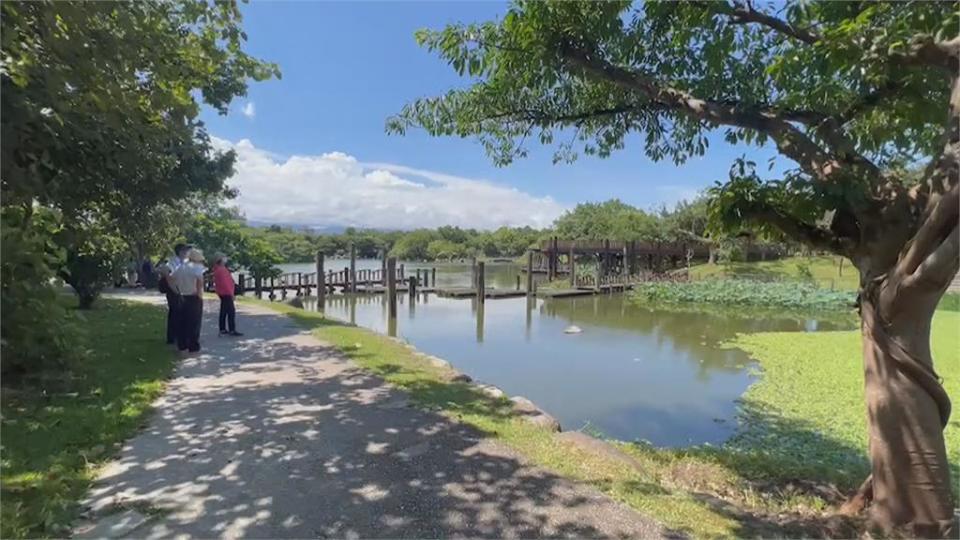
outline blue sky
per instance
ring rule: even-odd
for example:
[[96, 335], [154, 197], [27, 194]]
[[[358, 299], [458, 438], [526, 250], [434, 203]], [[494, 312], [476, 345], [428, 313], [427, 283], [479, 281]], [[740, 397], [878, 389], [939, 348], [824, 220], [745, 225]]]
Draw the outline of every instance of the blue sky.
[[[250, 54], [279, 64], [283, 79], [250, 84], [248, 97], [236, 101], [228, 117], [207, 110], [202, 117], [221, 146], [236, 148], [244, 140], [235, 184], [243, 193], [238, 203], [251, 219], [312, 225], [350, 225], [384, 227], [434, 226], [442, 222], [485, 228], [506, 224], [545, 225], [559, 212], [580, 202], [617, 198], [645, 209], [674, 202], [724, 177], [733, 159], [744, 154], [761, 163], [774, 154], [769, 150], [731, 146], [716, 136], [707, 155], [679, 167], [670, 162], [651, 162], [636, 143], [606, 159], [583, 157], [573, 165], [551, 163], [551, 150], [533, 147], [530, 156], [504, 168], [494, 167], [479, 144], [470, 139], [433, 138], [415, 130], [402, 137], [384, 133], [384, 120], [416, 97], [435, 95], [467, 83], [435, 56], [416, 45], [412, 33], [421, 27], [438, 28], [448, 23], [489, 20], [505, 12], [505, 4], [493, 2], [256, 2], [242, 6]], [[440, 199], [431, 206], [425, 199]]]

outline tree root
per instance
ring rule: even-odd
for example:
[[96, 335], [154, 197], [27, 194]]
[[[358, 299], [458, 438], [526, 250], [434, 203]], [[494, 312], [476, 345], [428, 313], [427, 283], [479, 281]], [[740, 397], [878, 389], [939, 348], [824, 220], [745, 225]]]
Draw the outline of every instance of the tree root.
[[845, 502], [841, 506], [838, 513], [847, 516], [854, 516], [863, 512], [872, 501], [873, 497], [873, 483], [872, 475], [870, 473], [854, 494]]

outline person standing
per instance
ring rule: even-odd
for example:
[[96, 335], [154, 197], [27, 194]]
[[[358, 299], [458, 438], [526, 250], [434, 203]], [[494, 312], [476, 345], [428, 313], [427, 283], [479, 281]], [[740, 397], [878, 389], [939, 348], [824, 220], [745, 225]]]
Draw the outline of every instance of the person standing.
[[204, 261], [202, 251], [192, 247], [187, 253], [187, 261], [180, 265], [172, 275], [172, 282], [180, 297], [179, 327], [177, 337], [177, 348], [182, 352], [187, 351], [192, 353], [200, 351], [199, 339], [202, 321], [202, 304]]
[[213, 271], [213, 277], [216, 294], [220, 297], [219, 323], [219, 335], [241, 336], [244, 335], [236, 330], [236, 312], [234, 298], [236, 286], [230, 271], [226, 266], [226, 257], [222, 255], [216, 255]]
[[176, 345], [180, 327], [181, 297], [173, 281], [173, 275], [183, 264], [187, 253], [191, 246], [181, 243], [174, 245], [174, 256], [160, 266], [160, 280], [158, 284], [159, 291], [165, 294], [168, 308], [166, 330], [166, 344], [171, 345]]

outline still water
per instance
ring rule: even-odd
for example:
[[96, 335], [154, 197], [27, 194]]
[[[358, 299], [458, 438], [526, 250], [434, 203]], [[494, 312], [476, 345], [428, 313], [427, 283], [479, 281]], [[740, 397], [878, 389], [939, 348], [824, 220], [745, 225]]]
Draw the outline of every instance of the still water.
[[[717, 344], [741, 332], [774, 331], [809, 331], [838, 329], [838, 323], [727, 312], [708, 313], [655, 310], [634, 305], [622, 294], [553, 299], [489, 299], [480, 307], [474, 299], [452, 299], [420, 294], [412, 301], [407, 294], [399, 294], [397, 320], [389, 322], [384, 295], [328, 295], [325, 310], [327, 315], [387, 334], [399, 336], [426, 353], [439, 356], [473, 378], [502, 388], [508, 394], [528, 397], [558, 419], [566, 431], [586, 428], [620, 440], [645, 440], [662, 447], [722, 442], [735, 432], [737, 400], [754, 380], [748, 355], [737, 349], [721, 349]], [[503, 264], [487, 266], [488, 287], [515, 288], [519, 266]], [[470, 283], [469, 265], [436, 265], [439, 285], [464, 286]], [[284, 271], [310, 271], [310, 265], [284, 265]], [[358, 261], [358, 268], [379, 268], [379, 261]], [[580, 334], [565, 334], [563, 330], [574, 324], [582, 329]], [[306, 299], [305, 308], [316, 309], [316, 304]], [[407, 262], [407, 273], [419, 266]]]

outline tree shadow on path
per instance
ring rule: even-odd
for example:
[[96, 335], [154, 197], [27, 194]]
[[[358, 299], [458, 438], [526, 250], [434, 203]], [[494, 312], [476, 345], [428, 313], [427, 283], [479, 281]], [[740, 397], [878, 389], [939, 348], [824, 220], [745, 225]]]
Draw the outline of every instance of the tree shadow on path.
[[475, 429], [454, 422], [444, 416], [412, 407], [406, 395], [358, 368], [333, 349], [322, 345], [283, 315], [245, 306], [240, 314], [245, 338], [215, 338], [214, 302], [207, 302], [202, 354], [183, 361], [145, 431], [127, 443], [115, 461], [108, 465], [85, 503], [94, 522], [123, 508], [138, 508], [151, 519], [127, 534], [137, 537], [197, 536], [204, 537], [649, 537], [666, 534], [658, 525], [592, 490], [528, 464]]

